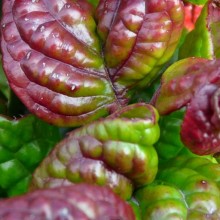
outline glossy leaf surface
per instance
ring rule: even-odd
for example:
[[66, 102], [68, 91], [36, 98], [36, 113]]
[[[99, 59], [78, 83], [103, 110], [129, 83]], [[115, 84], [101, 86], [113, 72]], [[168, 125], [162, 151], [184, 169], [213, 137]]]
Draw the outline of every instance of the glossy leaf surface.
[[168, 115], [162, 116], [161, 116], [159, 121], [160, 131], [160, 135], [159, 139], [155, 145], [155, 148], [161, 161], [176, 157], [185, 147], [181, 140], [180, 133], [181, 129], [181, 125], [183, 121], [183, 116], [185, 112], [185, 111], [180, 110], [172, 113]]
[[142, 188], [135, 192], [135, 197], [139, 203], [141, 211], [142, 216], [142, 220], [153, 219], [167, 220], [168, 219], [179, 219], [186, 220], [187, 214], [187, 208], [186, 204], [184, 200], [184, 197], [180, 189], [179, 189], [174, 186], [170, 186], [168, 185], [155, 182], [155, 183], [152, 184], [148, 186]]
[[192, 155], [182, 155], [168, 160], [160, 167], [155, 181], [151, 184], [145, 187], [139, 189], [133, 194], [139, 203], [142, 215], [142, 219], [181, 219], [185, 220], [196, 219], [217, 219], [220, 217], [219, 182], [220, 165], [211, 156], [209, 157], [200, 156], [191, 154]]
[[114, 192], [126, 199], [130, 198], [134, 188], [150, 183], [154, 180], [157, 170], [158, 161], [156, 151], [152, 145], [157, 141], [159, 136], [158, 117], [157, 111], [150, 105], [140, 103], [134, 105], [128, 106], [112, 115], [108, 118], [100, 120], [84, 126], [71, 132], [66, 138], [55, 147], [51, 153], [41, 164], [34, 173], [31, 185], [31, 189], [50, 187], [61, 185], [68, 185], [74, 183], [86, 182], [101, 185], [106, 185], [113, 189]]
[[161, 80], [161, 84], [160, 88], [156, 92], [154, 98], [153, 96], [152, 104], [153, 102], [161, 115], [170, 113], [184, 106], [188, 103], [195, 92], [196, 89], [201, 86], [208, 82], [211, 82], [217, 79], [218, 73], [217, 66], [220, 61], [214, 62], [216, 61], [208, 61], [207, 59], [199, 58], [188, 58], [176, 62], [167, 69], [163, 75]]
[[220, 164], [216, 161], [214, 157], [210, 156], [206, 156], [188, 155], [189, 156], [183, 155], [181, 155], [171, 160], [169, 160], [169, 164], [170, 166], [183, 167], [191, 169], [199, 173], [209, 179], [213, 181], [217, 184], [217, 185], [220, 190], [220, 174], [219, 176], [220, 170]]
[[201, 57], [211, 59], [219, 58], [220, 56], [220, 44], [219, 40], [220, 34], [219, 28], [220, 22], [220, 5], [218, 1], [213, 0], [209, 1], [208, 1], [206, 5], [204, 6], [199, 18], [198, 19], [195, 26], [195, 29], [189, 33], [185, 40], [185, 41], [180, 50], [180, 58], [193, 57], [193, 56], [197, 57]]
[[180, 108], [186, 106], [186, 113], [184, 117], [181, 132], [181, 139], [183, 142], [192, 152], [200, 155], [216, 153], [220, 151], [219, 144], [220, 146], [219, 133], [219, 91], [219, 78], [220, 74], [219, 69], [220, 60], [209, 60], [198, 58], [189, 58], [180, 61], [171, 66], [165, 73], [163, 77], [161, 86], [154, 98], [153, 101], [160, 114], [167, 114]]
[[1, 116], [0, 119], [0, 189], [2, 196], [8, 196], [17, 195], [23, 193], [27, 190], [31, 175], [34, 170], [57, 142], [59, 141], [60, 137], [58, 129], [45, 123], [31, 115], [18, 120], [10, 120], [5, 118]]
[[113, 193], [109, 188], [83, 184], [72, 186], [53, 189], [40, 190], [18, 197], [13, 198], [0, 201], [0, 219], [8, 220], [17, 219], [15, 220], [33, 219], [37, 220], [50, 219], [69, 219], [92, 220], [112, 219], [131, 220], [135, 220], [134, 214], [130, 206], [124, 201]]
[[203, 155], [206, 154], [212, 154], [220, 151], [220, 131], [219, 124], [220, 120], [219, 97], [219, 85], [212, 84], [208, 84], [200, 88], [192, 99], [188, 107], [183, 121], [181, 133], [182, 139], [186, 145], [190, 148], [192, 152]]
[[[163, 64], [170, 59], [175, 49], [182, 31], [184, 10], [182, 1], [178, 0], [165, 1], [145, 0], [128, 1], [110, 0], [100, 1], [95, 13], [91, 6], [85, 1], [75, 1], [67, 0], [63, 1], [45, 0], [34, 1], [24, 0], [5, 0], [3, 7], [3, 18], [1, 23], [2, 37], [1, 44], [3, 55], [4, 68], [11, 87], [31, 112], [50, 123], [65, 126], [78, 126], [106, 115], [119, 109], [127, 103], [127, 91], [135, 86], [146, 86], [157, 74]], [[87, 10], [89, 6], [92, 10]]]
[[[173, 186], [179, 189], [183, 193], [184, 197], [188, 210], [186, 219], [207, 219], [207, 217], [211, 219], [218, 219], [220, 216], [220, 192], [216, 182], [212, 179], [208, 178], [200, 173], [199, 169], [196, 171], [186, 166], [187, 160], [182, 166], [178, 166], [174, 165], [159, 172], [158, 176], [158, 180], [162, 181], [166, 184]], [[210, 169], [209, 172], [213, 172]]]

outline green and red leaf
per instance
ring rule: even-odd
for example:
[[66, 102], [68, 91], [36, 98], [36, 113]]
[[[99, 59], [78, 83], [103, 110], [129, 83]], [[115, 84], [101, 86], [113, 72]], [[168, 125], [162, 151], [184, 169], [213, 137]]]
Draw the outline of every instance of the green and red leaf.
[[129, 106], [115, 113], [115, 115], [86, 125], [69, 133], [68, 137], [58, 144], [51, 153], [41, 164], [34, 173], [31, 185], [31, 189], [50, 187], [73, 184], [84, 182], [102, 185], [108, 185], [112, 190], [123, 198], [128, 199], [131, 197], [134, 188], [151, 183], [154, 179], [157, 172], [158, 157], [153, 145], [159, 138], [158, 116], [157, 111], [150, 105], [140, 103]]
[[[47, 0], [36, 1], [18, 0], [4, 1], [1, 28], [2, 37], [1, 42], [4, 68], [11, 87], [29, 110], [47, 122], [62, 126], [78, 126], [107, 115], [127, 104], [129, 98], [127, 92], [135, 88], [147, 86], [159, 73], [160, 69], [171, 57], [179, 40], [183, 27], [184, 13], [182, 1], [178, 0], [165, 1], [143, 0], [128, 1], [110, 0], [101, 0], [96, 9], [85, 0], [75, 1], [67, 0], [63, 1]], [[92, 10], [87, 10], [89, 6]]]
[[167, 69], [163, 76], [161, 85], [152, 101], [154, 103], [160, 114], [168, 114], [181, 108], [186, 106], [186, 113], [183, 119], [183, 123], [181, 129], [181, 139], [186, 146], [194, 153], [203, 155], [204, 154], [212, 154], [220, 151], [219, 126], [220, 111], [219, 108], [219, 86], [220, 72], [219, 70], [220, 60], [210, 60], [199, 58], [187, 58], [176, 63]]

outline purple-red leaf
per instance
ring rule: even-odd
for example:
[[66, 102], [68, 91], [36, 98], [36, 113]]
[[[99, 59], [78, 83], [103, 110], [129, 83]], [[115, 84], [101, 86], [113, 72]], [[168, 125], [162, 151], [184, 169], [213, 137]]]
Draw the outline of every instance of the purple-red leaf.
[[220, 64], [220, 60], [213, 61], [201, 58], [188, 58], [179, 61], [170, 66], [165, 72], [162, 77], [161, 82], [161, 86], [155, 94], [152, 101], [158, 110], [161, 115], [167, 114], [179, 109], [187, 104], [191, 99], [196, 90], [201, 86], [207, 83], [215, 83], [219, 78], [219, 72], [218, 67]]
[[131, 220], [135, 220], [135, 217], [131, 207], [124, 201], [113, 193], [109, 188], [85, 184], [79, 184], [74, 186], [56, 188], [54, 189], [40, 190], [18, 197], [2, 200], [0, 202], [0, 219], [9, 220], [17, 220], [32, 219], [39, 220], [48, 219], [54, 220], [63, 219], [94, 220], [112, 219]]
[[211, 154], [218, 152], [220, 152], [220, 89], [219, 85], [211, 84], [207, 84], [197, 90], [194, 96], [193, 96], [185, 114], [182, 126], [181, 133], [181, 137], [185, 145], [189, 147], [192, 152], [200, 155]]
[[4, 0], [3, 5], [3, 16], [1, 24], [1, 44], [4, 68], [11, 87], [31, 112], [50, 123], [63, 126], [77, 126], [109, 114], [127, 104], [128, 98], [127, 91], [135, 86], [146, 86], [158, 73], [161, 67], [172, 55], [178, 42], [183, 26], [183, 3], [179, 0], [162, 1], [148, 0], [123, 1], [115, 0], [101, 0], [96, 10], [85, 0], [78, 1], [64, 0], [37, 0], [33, 1], [25, 0]]
[[210, 60], [199, 58], [187, 58], [176, 63], [167, 69], [163, 76], [161, 86], [156, 93], [152, 101], [154, 103], [160, 114], [168, 114], [181, 108], [186, 106], [186, 110], [181, 129], [181, 138], [184, 144], [194, 153], [202, 155], [220, 152], [220, 106], [219, 90], [220, 86], [220, 60]]

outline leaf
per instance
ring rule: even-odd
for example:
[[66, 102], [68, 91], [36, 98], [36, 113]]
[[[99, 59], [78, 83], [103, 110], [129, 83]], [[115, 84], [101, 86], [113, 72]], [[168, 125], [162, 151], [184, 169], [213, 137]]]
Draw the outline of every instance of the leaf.
[[85, 184], [80, 184], [74, 186], [55, 188], [57, 189], [38, 190], [34, 192], [18, 197], [2, 200], [0, 202], [0, 218], [5, 220], [14, 219], [18, 220], [29, 219], [81, 219], [100, 220], [104, 218], [109, 219], [118, 219], [135, 220], [135, 217], [131, 207], [124, 201], [117, 196], [108, 188]]
[[159, 136], [158, 117], [157, 111], [150, 105], [140, 103], [125, 107], [109, 117], [86, 125], [73, 131], [62, 141], [55, 147], [48, 157], [44, 159], [40, 166], [35, 170], [31, 184], [31, 190], [39, 188], [44, 188], [83, 182], [92, 183], [100, 185], [106, 185], [113, 189], [115, 193], [126, 199], [130, 198], [134, 188], [147, 184], [153, 181], [157, 172], [157, 166], [158, 162], [156, 152], [152, 145], [157, 141]]
[[143, 187], [135, 192], [135, 197], [138, 201], [142, 212], [142, 219], [156, 219], [154, 218], [163, 220], [168, 219], [187, 219], [187, 209], [182, 192], [177, 188], [173, 186], [165, 185], [167, 184], [162, 184], [158, 182], [154, 182], [154, 183], [147, 186]]
[[1, 28], [2, 35], [1, 44], [3, 55], [4, 68], [11, 87], [31, 112], [47, 122], [61, 126], [78, 126], [107, 115], [119, 109], [127, 104], [129, 98], [128, 91], [140, 87], [145, 87], [157, 76], [160, 69], [171, 57], [179, 40], [183, 26], [184, 15], [183, 4], [181, 0], [160, 1], [150, 0], [123, 1], [115, 0], [101, 0], [95, 12], [85, 0], [77, 1], [67, 0], [63, 1], [45, 0], [38, 1], [18, 0], [4, 1]]
[[161, 116], [159, 121], [160, 131], [160, 137], [156, 144], [155, 143], [155, 148], [158, 154], [160, 161], [161, 163], [161, 161], [176, 157], [185, 147], [181, 140], [180, 135], [181, 125], [183, 121], [183, 116], [185, 112], [184, 109], [182, 109], [178, 111], [175, 111], [169, 115]]
[[184, 0], [184, 2], [188, 2], [196, 5], [201, 5], [205, 4], [208, 0]]
[[182, 192], [187, 208], [188, 208], [187, 219], [206, 219], [208, 215], [209, 217], [214, 219], [218, 219], [220, 215], [220, 208], [219, 210], [220, 204], [220, 192], [216, 182], [206, 177], [199, 172], [185, 166], [186, 162], [182, 167], [180, 166], [170, 166], [169, 168], [165, 169], [158, 173], [157, 180], [160, 181], [165, 185], [166, 185], [178, 188]]
[[[165, 1], [142, 1], [138, 0], [134, 1], [115, 1], [114, 4], [107, 4], [103, 1], [100, 2], [97, 12], [98, 22], [98, 31], [101, 37], [105, 42], [104, 53], [107, 67], [110, 67], [110, 75], [116, 78], [117, 84], [122, 85], [130, 86], [136, 82], [139, 84], [145, 84], [151, 81], [147, 75], [151, 75], [155, 70], [153, 69], [160, 69], [162, 64], [172, 56], [182, 31], [183, 20], [183, 5], [178, 1], [170, 1], [169, 3]], [[181, 13], [176, 13], [173, 11], [182, 11]], [[112, 11], [116, 11], [117, 13], [112, 13]]]
[[9, 88], [6, 77], [5, 76], [2, 66], [2, 64], [0, 61], [0, 114], [6, 114], [7, 112], [7, 107], [8, 109], [7, 103], [9, 95]]
[[0, 118], [0, 187], [2, 194], [6, 194], [10, 196], [21, 194], [27, 191], [27, 189], [30, 179], [32, 173], [42, 160], [48, 153], [60, 138], [59, 131], [58, 129], [39, 120], [32, 115], [22, 118], [19, 120], [11, 120], [6, 118], [2, 116]]
[[8, 99], [9, 97], [9, 88], [7, 80], [5, 76], [4, 71], [2, 67], [2, 62], [0, 62], [0, 95], [3, 96], [4, 99]]
[[126, 202], [128, 202], [128, 203], [132, 208], [136, 218], [136, 220], [142, 220], [142, 217], [141, 216], [139, 204], [137, 202], [134, 198], [132, 198]]
[[188, 146], [192, 152], [201, 155], [206, 155], [215, 153], [220, 152], [220, 129], [219, 125], [220, 121], [219, 94], [219, 85], [211, 84], [207, 84], [198, 89], [194, 96], [191, 100], [190, 104], [187, 109], [183, 122], [181, 132], [181, 137], [184, 144]]
[[181, 140], [193, 153], [201, 155], [216, 153], [220, 151], [219, 145], [220, 141], [219, 136], [219, 100], [219, 66], [220, 60], [209, 60], [198, 58], [189, 58], [182, 60], [169, 67], [163, 76], [161, 86], [155, 95], [152, 101], [160, 114], [168, 114], [181, 108], [186, 106], [186, 111], [181, 128]]
[[219, 176], [220, 168], [220, 164], [216, 162], [215, 158], [214, 158], [211, 156], [202, 156], [195, 155], [191, 156], [187, 156], [189, 157], [184, 156], [180, 157], [177, 157], [171, 161], [168, 162], [174, 166], [179, 167], [183, 167], [191, 169], [198, 172], [199, 173], [209, 179], [213, 181], [217, 184], [217, 185], [220, 190], [220, 181]]
[[195, 25], [195, 29], [188, 34], [186, 38], [184, 43], [180, 49], [180, 58], [193, 57], [193, 56], [197, 57], [201, 57], [209, 59], [213, 59], [218, 58], [220, 57], [220, 44], [218, 38], [219, 40], [220, 34], [219, 28], [220, 22], [220, 5], [218, 1], [212, 0], [213, 1], [208, 1], [206, 5], [204, 6], [199, 18], [198, 19]]
[[156, 219], [170, 219], [174, 218], [187, 219], [207, 219], [207, 217], [213, 219], [218, 219], [220, 215], [220, 199], [219, 201], [220, 187], [219, 181], [220, 164], [214, 162], [210, 159], [203, 157], [205, 156], [191, 155], [182, 155], [175, 158], [172, 158], [164, 163], [165, 166], [160, 167], [155, 181], [149, 185], [141, 188], [134, 193], [134, 196], [139, 203], [143, 217], [156, 216]]
[[205, 84], [205, 83], [212, 82], [216, 80], [218, 76], [218, 66], [220, 61], [210, 61], [206, 59], [200, 58], [187, 58], [176, 62], [167, 69], [162, 76], [160, 88], [155, 92], [154, 96], [151, 101], [155, 106], [158, 110], [161, 115], [169, 114], [170, 113], [181, 108], [187, 104], [190, 100], [197, 88]]
[[95, 6], [97, 6], [99, 2], [99, 0], [88, 0], [88, 2], [89, 2]]

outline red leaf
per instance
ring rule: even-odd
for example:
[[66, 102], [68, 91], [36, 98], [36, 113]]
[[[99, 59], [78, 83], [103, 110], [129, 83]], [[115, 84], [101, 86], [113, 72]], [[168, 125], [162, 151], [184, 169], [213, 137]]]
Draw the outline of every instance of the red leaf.
[[135, 218], [134, 214], [131, 207], [124, 201], [114, 194], [109, 188], [86, 184], [78, 184], [73, 186], [56, 188], [54, 189], [40, 190], [18, 197], [7, 199], [0, 201], [0, 218], [6, 220], [14, 219], [18, 220], [31, 219], [78, 219], [85, 220], [90, 219], [99, 220], [103, 219], [103, 215], [108, 219], [119, 219], [134, 220]]
[[187, 108], [186, 114], [185, 114], [182, 126], [181, 133], [181, 137], [184, 144], [191, 149], [192, 152], [201, 155], [208, 154], [212, 154], [220, 151], [220, 90], [219, 85], [211, 84], [207, 84], [200, 87], [195, 94], [191, 100]]
[[183, 107], [187, 108], [181, 129], [181, 137], [184, 144], [191, 149], [192, 152], [200, 155], [207, 154], [212, 154], [220, 151], [220, 115], [219, 98], [220, 72], [219, 70], [220, 60], [210, 60], [199, 58], [189, 58], [178, 61], [167, 69], [163, 76], [161, 85], [153, 98], [152, 102], [156, 107], [161, 115], [170, 113]]

